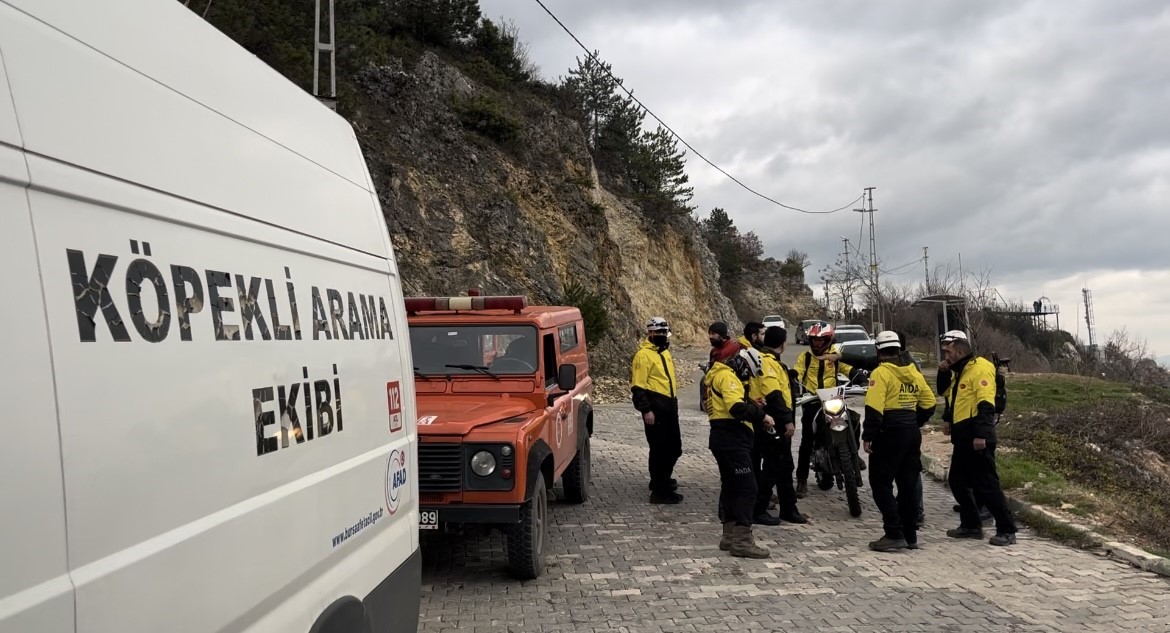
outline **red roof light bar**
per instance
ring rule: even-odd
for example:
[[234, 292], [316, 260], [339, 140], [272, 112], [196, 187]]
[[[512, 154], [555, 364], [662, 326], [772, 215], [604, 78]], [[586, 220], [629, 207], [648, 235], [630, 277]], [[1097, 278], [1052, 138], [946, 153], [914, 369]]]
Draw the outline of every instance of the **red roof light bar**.
[[528, 306], [528, 300], [526, 296], [469, 296], [465, 297], [418, 297], [405, 299], [405, 310], [410, 314], [427, 311], [466, 311], [489, 310], [510, 310], [518, 314]]

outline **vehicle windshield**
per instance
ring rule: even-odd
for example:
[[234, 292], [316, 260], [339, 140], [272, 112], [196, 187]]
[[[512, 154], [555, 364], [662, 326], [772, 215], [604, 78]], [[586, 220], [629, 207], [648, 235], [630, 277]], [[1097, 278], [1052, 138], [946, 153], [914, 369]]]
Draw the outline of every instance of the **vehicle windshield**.
[[536, 373], [538, 366], [538, 334], [535, 327], [507, 325], [428, 325], [409, 327], [414, 365], [418, 373], [425, 375], [488, 375], [484, 370], [496, 375], [526, 375]]
[[868, 336], [865, 332], [857, 330], [838, 330], [835, 334], [835, 341], [841, 343], [851, 341], [866, 341], [870, 340]]
[[770, 322], [783, 321], [782, 316], [776, 315], [770, 315], [764, 317], [763, 322]]

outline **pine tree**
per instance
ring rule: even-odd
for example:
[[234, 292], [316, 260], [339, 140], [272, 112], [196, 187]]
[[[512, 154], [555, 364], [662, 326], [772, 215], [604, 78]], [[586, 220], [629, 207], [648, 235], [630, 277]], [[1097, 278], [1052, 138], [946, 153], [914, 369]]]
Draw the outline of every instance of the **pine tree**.
[[621, 104], [617, 90], [622, 81], [611, 74], [612, 66], [600, 60], [598, 50], [584, 58], [576, 57], [577, 68], [571, 69], [563, 84], [574, 96], [585, 118], [587, 138], [590, 148], [597, 149], [603, 130]]
[[684, 215], [694, 209], [686, 204], [693, 198], [693, 187], [687, 186], [689, 178], [685, 172], [685, 151], [678, 149], [678, 143], [673, 134], [660, 125], [656, 130], [642, 134], [637, 145], [636, 159], [631, 179], [641, 194], [656, 198], [677, 213]]

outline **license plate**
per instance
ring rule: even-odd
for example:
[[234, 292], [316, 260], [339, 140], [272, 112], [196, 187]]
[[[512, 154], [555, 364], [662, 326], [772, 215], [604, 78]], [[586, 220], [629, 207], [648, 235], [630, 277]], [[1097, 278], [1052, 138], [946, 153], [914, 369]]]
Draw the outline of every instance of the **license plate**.
[[419, 530], [434, 530], [439, 528], [438, 514], [437, 510], [432, 510], [428, 511], [420, 511]]

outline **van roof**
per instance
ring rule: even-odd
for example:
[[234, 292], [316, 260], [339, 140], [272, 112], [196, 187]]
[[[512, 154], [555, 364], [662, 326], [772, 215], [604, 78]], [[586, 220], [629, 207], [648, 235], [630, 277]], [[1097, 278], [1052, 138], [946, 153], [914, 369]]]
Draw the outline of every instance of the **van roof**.
[[[24, 61], [10, 65], [9, 78], [25, 148], [34, 153], [382, 257], [389, 256], [385, 229], [368, 170], [350, 124], [180, 3], [151, 0], [119, 0], [116, 19], [111, 21], [106, 3], [29, 0], [1, 0], [22, 11], [28, 37], [6, 44], [5, 54]], [[47, 43], [60, 41], [62, 34], [72, 40], [55, 55], [46, 50]], [[34, 188], [38, 184], [35, 166], [29, 162]]]

